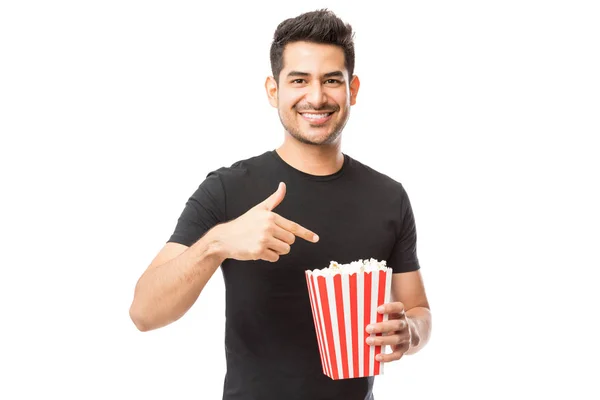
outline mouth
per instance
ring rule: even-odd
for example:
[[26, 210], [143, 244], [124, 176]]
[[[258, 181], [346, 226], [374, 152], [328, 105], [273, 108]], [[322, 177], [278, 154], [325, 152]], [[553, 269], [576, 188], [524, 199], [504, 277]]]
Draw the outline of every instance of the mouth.
[[324, 124], [330, 120], [334, 112], [299, 112], [303, 119], [313, 125], [320, 125]]

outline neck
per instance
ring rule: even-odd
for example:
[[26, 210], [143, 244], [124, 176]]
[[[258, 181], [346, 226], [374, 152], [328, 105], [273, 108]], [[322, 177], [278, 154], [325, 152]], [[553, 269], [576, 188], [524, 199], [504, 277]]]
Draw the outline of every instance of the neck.
[[286, 133], [284, 143], [276, 150], [279, 156], [288, 164], [298, 170], [311, 175], [322, 176], [334, 174], [342, 168], [344, 161], [344, 157], [341, 151], [341, 136], [334, 143], [326, 145], [313, 145], [302, 143], [298, 141]]

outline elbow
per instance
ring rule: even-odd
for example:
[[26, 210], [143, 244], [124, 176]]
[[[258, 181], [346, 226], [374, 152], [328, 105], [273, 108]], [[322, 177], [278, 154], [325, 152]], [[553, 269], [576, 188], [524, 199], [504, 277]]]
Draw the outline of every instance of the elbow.
[[134, 301], [131, 306], [129, 310], [129, 315], [136, 328], [141, 332], [146, 332], [152, 329], [147, 319], [144, 314], [137, 305], [135, 301]]

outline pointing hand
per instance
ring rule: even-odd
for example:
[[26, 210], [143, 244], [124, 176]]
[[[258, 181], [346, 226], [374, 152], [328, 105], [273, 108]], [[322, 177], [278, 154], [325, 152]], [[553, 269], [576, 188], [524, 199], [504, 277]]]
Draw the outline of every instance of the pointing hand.
[[225, 247], [226, 257], [238, 260], [256, 260], [260, 259], [273, 262], [278, 261], [279, 257], [289, 253], [296, 236], [313, 243], [319, 240], [318, 236], [313, 232], [294, 222], [282, 217], [273, 211], [284, 199], [286, 192], [286, 185], [282, 182], [276, 191], [266, 199], [249, 210], [244, 214], [234, 220], [222, 225], [222, 231], [221, 240]]

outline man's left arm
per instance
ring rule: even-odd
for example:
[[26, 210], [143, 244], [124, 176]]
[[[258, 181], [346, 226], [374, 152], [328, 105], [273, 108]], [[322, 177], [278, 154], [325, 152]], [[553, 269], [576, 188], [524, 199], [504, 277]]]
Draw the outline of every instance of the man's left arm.
[[431, 313], [421, 273], [418, 270], [410, 272], [393, 274], [392, 283], [392, 302], [398, 302], [402, 303], [405, 313], [411, 338], [409, 348], [405, 354], [413, 354], [417, 352], [426, 345], [430, 337], [431, 329]]
[[426, 345], [430, 337], [432, 322], [431, 312], [425, 291], [423, 280], [419, 270], [415, 271], [393, 274], [392, 283], [392, 301], [379, 307], [377, 312], [388, 315], [388, 321], [370, 325], [366, 328], [368, 333], [382, 333], [382, 336], [367, 339], [367, 344], [378, 345], [390, 345], [392, 353], [378, 355], [379, 361], [386, 362], [398, 360], [405, 354], [414, 354]]

